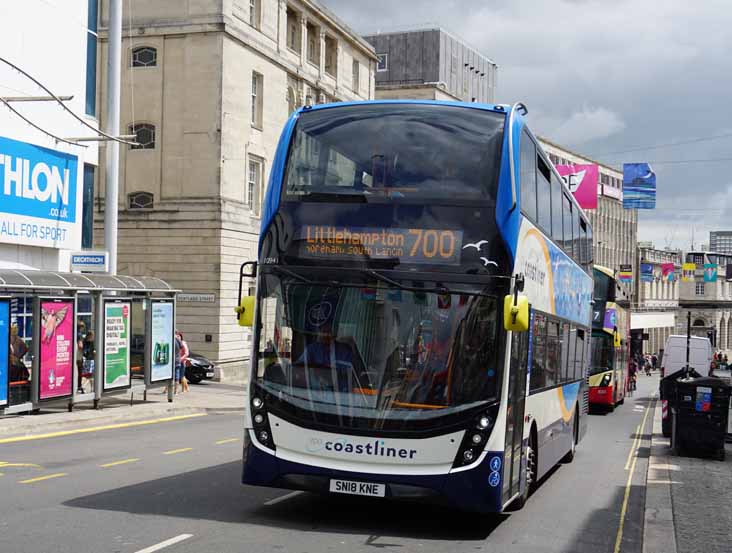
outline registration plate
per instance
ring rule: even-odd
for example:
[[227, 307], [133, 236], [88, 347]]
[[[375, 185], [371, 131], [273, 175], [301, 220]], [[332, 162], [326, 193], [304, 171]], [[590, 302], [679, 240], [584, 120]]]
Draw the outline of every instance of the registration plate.
[[385, 497], [385, 485], [381, 484], [331, 479], [330, 482], [330, 492], [355, 495], [359, 495], [375, 497]]
[[208, 377], [212, 377], [214, 376], [214, 372], [212, 371], [208, 371], [207, 373], [206, 371], [206, 376]]
[[598, 392], [598, 394], [602, 395], [607, 393], [607, 390], [601, 389], [599, 389]]

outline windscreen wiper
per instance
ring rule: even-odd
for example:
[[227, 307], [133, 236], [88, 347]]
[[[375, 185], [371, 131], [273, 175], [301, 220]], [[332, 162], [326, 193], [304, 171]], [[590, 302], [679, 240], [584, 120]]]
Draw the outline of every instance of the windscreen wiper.
[[461, 295], [485, 297], [494, 297], [494, 295], [486, 294], [481, 292], [463, 291], [458, 291], [452, 290], [443, 285], [439, 284], [436, 288], [429, 288], [409, 286], [404, 285], [372, 269], [363, 269], [362, 271], [376, 279], [402, 290], [414, 292], [427, 293], [432, 293], [442, 295]]

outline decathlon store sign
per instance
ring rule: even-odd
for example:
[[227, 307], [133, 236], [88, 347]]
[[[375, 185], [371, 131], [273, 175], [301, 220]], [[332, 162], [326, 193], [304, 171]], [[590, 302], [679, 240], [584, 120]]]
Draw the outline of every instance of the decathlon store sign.
[[77, 156], [6, 138], [0, 137], [0, 242], [16, 243], [61, 249], [79, 248], [80, 244], [80, 207], [79, 164]]

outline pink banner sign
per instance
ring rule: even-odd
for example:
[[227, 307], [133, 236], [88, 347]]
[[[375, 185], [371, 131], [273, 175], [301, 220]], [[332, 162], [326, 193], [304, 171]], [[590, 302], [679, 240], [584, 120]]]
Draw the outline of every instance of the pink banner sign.
[[583, 209], [596, 209], [597, 205], [599, 170], [598, 166], [593, 164], [574, 164], [572, 165], [557, 165], [556, 168], [573, 194], [576, 200]]
[[74, 331], [74, 301], [41, 301], [40, 356], [40, 392], [39, 399], [44, 400], [72, 395], [73, 377], [73, 350], [75, 346]]

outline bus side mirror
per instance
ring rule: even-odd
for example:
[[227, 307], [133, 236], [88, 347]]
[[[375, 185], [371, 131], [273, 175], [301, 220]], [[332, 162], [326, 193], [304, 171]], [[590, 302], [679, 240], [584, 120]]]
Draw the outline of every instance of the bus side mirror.
[[238, 324], [243, 327], [253, 327], [255, 296], [247, 296], [242, 298], [241, 298], [239, 306], [235, 307], [235, 311], [238, 317]]
[[527, 296], [515, 296], [510, 294], [505, 296], [504, 301], [504, 327], [507, 331], [518, 332], [526, 332], [529, 328], [529, 302]]

